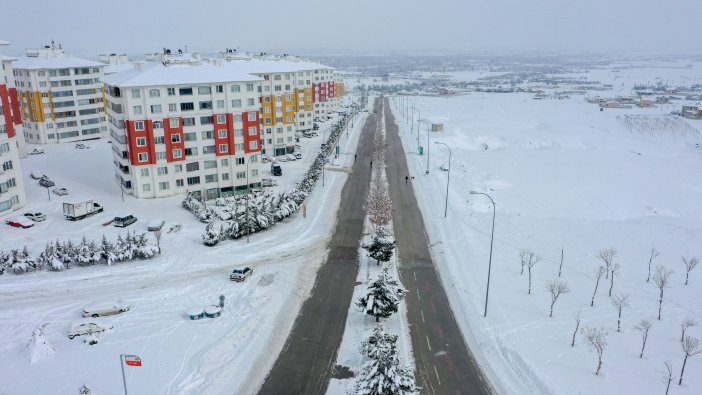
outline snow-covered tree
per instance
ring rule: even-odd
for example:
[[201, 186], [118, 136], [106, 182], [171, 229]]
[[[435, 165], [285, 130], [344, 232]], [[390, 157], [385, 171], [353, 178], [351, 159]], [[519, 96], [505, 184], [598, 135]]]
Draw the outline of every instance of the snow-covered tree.
[[372, 359], [379, 359], [386, 355], [396, 353], [396, 345], [398, 336], [386, 332], [382, 324], [378, 323], [375, 327], [372, 334], [366, 340], [362, 341], [361, 345], [359, 349], [360, 353], [365, 356]]
[[651, 266], [652, 262], [656, 257], [660, 256], [660, 252], [655, 249], [657, 248], [651, 248], [650, 253], [650, 255], [648, 265], [648, 274], [646, 282], [650, 282], [651, 272]]
[[613, 306], [618, 312], [617, 327], [617, 332], [620, 332], [621, 317], [623, 308], [628, 307], [629, 305], [629, 294], [618, 294], [620, 295], [615, 295], [611, 297], [611, 301]]
[[158, 246], [154, 244], [149, 243], [145, 233], [141, 232], [142, 233], [133, 233], [134, 247], [134, 258], [143, 259], [148, 259], [156, 256], [159, 252]]
[[91, 389], [84, 384], [79, 388], [79, 395], [92, 395], [92, 393]]
[[11, 255], [10, 254], [3, 251], [0, 251], [0, 275], [4, 274], [4, 273], [10, 266]]
[[664, 289], [669, 288], [670, 277], [674, 271], [665, 268], [661, 266], [657, 266], [654, 274], [652, 279], [654, 283], [659, 290], [659, 303], [658, 320], [661, 320], [661, 316], [662, 304], [664, 296]]
[[406, 290], [402, 287], [398, 285], [397, 281], [390, 278], [387, 267], [381, 271], [376, 280], [368, 286], [365, 295], [359, 298], [356, 304], [359, 307], [367, 314], [375, 317], [377, 323], [382, 318], [386, 318], [396, 312], [399, 304], [404, 297]]
[[633, 328], [641, 332], [642, 336], [642, 346], [640, 354], [640, 358], [643, 358], [644, 353], [648, 335], [648, 333], [652, 325], [648, 320], [643, 319]]
[[87, 238], [84, 235], [79, 245], [77, 246], [78, 256], [77, 255], [79, 265], [86, 266], [92, 264], [92, 258], [89, 250]]
[[35, 329], [27, 345], [30, 356], [30, 363], [50, 358], [54, 353], [55, 349], [49, 342], [44, 331], [47, 324], [43, 324], [43, 325]]
[[386, 230], [384, 226], [377, 226], [375, 230], [370, 243], [361, 246], [368, 251], [370, 258], [376, 259], [378, 266], [382, 262], [388, 262], [392, 256], [396, 245], [396, 241], [390, 238], [390, 233]]
[[686, 331], [691, 327], [693, 327], [697, 325], [697, 321], [690, 317], [685, 320], [680, 324], [681, 330], [681, 343], [684, 342]]
[[412, 368], [408, 366], [402, 366], [400, 358], [395, 352], [391, 352], [380, 357], [380, 358], [369, 361], [364, 364], [356, 382], [355, 391], [356, 395], [414, 395], [419, 393], [418, 389], [415, 383], [414, 372]]
[[595, 276], [596, 282], [595, 286], [591, 300], [591, 307], [594, 306], [594, 301], [599, 284], [602, 278], [605, 274], [607, 270], [605, 266], [601, 265], [595, 269]]
[[607, 271], [605, 274], [605, 279], [608, 279], [609, 273], [611, 269], [614, 262], [614, 258], [616, 257], [617, 253], [615, 248], [607, 248], [599, 250], [597, 257], [602, 261]]
[[682, 260], [686, 270], [685, 285], [688, 285], [689, 273], [697, 266], [698, 262], [698, 258], [694, 257], [682, 257]]
[[220, 234], [218, 230], [214, 227], [212, 223], [208, 224], [202, 237], [204, 245], [209, 246], [214, 246], [219, 243], [220, 239]]
[[[104, 259], [108, 266], [113, 262], [118, 260], [115, 245], [108, 240], [105, 235], [103, 235], [100, 246], [100, 255], [101, 259]], [[118, 236], [118, 243], [120, 239], [121, 241], [121, 236]]]
[[681, 344], [682, 349], [684, 353], [684, 360], [682, 366], [681, 373], [679, 379], [679, 385], [682, 385], [683, 377], [687, 359], [691, 356], [697, 355], [702, 352], [702, 350], [700, 347], [699, 339], [689, 336], [685, 336], [684, 340]]

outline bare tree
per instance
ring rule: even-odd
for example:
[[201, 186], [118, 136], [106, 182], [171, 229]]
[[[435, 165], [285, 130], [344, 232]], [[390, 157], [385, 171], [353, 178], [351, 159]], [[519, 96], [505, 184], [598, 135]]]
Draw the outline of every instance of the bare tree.
[[666, 390], [665, 395], [668, 395], [669, 390], [671, 382], [673, 378], [672, 373], [672, 363], [668, 360], [664, 362], [666, 369], [666, 374], [663, 378], [663, 379], [666, 384]]
[[611, 273], [610, 280], [610, 285], [609, 292], [608, 296], [612, 297], [612, 292], [614, 280], [615, 276], [619, 274], [620, 265], [617, 263], [613, 263], [610, 268], [610, 275]]
[[534, 259], [535, 255], [535, 253], [529, 249], [522, 249], [519, 253], [520, 258], [521, 270], [520, 275], [523, 275], [525, 267], [527, 267], [528, 262], [529, 262]]
[[699, 348], [699, 339], [687, 335], [682, 343], [682, 349], [685, 355], [683, 363], [679, 380], [679, 385], [681, 385], [683, 380], [683, 376], [686, 363], [688, 357], [696, 355], [702, 352], [702, 349]]
[[652, 326], [652, 324], [647, 320], [643, 319], [633, 328], [641, 332], [642, 336], [642, 348], [640, 354], [640, 358], [643, 358], [645, 348], [649, 330]]
[[685, 285], [688, 285], [688, 280], [690, 271], [692, 271], [698, 263], [698, 259], [695, 257], [682, 257], [682, 260], [686, 269], [686, 272]]
[[526, 264], [528, 271], [528, 277], [529, 283], [528, 294], [532, 293], [531, 292], [532, 276], [532, 268], [543, 258], [533, 252], [528, 250], [528, 255], [527, 259]]
[[605, 274], [605, 278], [607, 279], [611, 268], [617, 253], [615, 248], [609, 248], [605, 249], [601, 249], [598, 253], [598, 259], [602, 260], [607, 270]]
[[606, 269], [604, 266], [600, 265], [595, 269], [595, 273], [596, 283], [595, 287], [591, 301], [591, 307], [594, 306], [594, 300], [599, 284], [600, 281], [605, 274], [606, 273]]
[[607, 336], [606, 332], [602, 329], [584, 327], [582, 331], [583, 336], [589, 348], [597, 353], [598, 357], [598, 364], [595, 373], [598, 376], [603, 363], [602, 361], [602, 357], [607, 345]]
[[656, 269], [652, 279], [654, 283], [659, 290], [659, 305], [658, 320], [662, 319], [661, 318], [661, 312], [664, 293], [664, 289], [669, 286], [670, 277], [674, 271], [665, 268], [661, 266], [656, 266]]
[[617, 332], [620, 332], [620, 325], [622, 312], [623, 308], [628, 307], [629, 305], [629, 294], [620, 294], [611, 297], [611, 301], [613, 306], [617, 309], [618, 313]]
[[654, 259], [660, 255], [660, 252], [655, 249], [657, 248], [651, 248], [650, 252], [650, 256], [648, 266], [648, 276], [646, 282], [648, 282], [650, 281], [651, 273], [651, 266], [653, 259]]
[[561, 258], [560, 262], [559, 269], [558, 277], [561, 277], [563, 263], [564, 257], [564, 251], [562, 247], [561, 252]]
[[580, 315], [581, 311], [581, 309], [580, 308], [574, 316], [576, 322], [576, 326], [574, 331], [572, 337], [571, 347], [574, 347], [575, 339], [576, 339], [576, 335], [578, 331], [580, 325], [581, 319]]
[[550, 315], [551, 318], [553, 313], [553, 308], [556, 302], [560, 295], [570, 292], [567, 282], [559, 279], [555, 279], [547, 282], [546, 287], [546, 291], [550, 293], [551, 298]]
[[681, 343], [684, 341], [685, 337], [686, 330], [691, 327], [697, 326], [697, 322], [692, 318], [688, 318], [680, 324], [681, 330]]

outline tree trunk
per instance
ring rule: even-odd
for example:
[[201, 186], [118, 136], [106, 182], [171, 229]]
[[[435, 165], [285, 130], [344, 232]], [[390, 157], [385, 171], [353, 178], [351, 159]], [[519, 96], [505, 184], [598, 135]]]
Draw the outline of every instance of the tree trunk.
[[572, 337], [571, 347], [575, 347], [574, 346], [576, 335], [577, 334], [579, 327], [579, 323], [581, 322], [577, 322], [576, 325], [576, 327]]
[[670, 384], [672, 380], [672, 379], [670, 376], [667, 381], [667, 383], [665, 395], [668, 395]]
[[679, 385], [681, 385], [683, 380], [683, 376], [686, 363], [686, 361], [688, 357], [688, 356], [686, 353], [682, 367], [679, 381]]
[[611, 297], [612, 293], [614, 278], [614, 271], [612, 270], [610, 281], [610, 285], [609, 292], [608, 296]]
[[599, 278], [596, 283], [596, 286], [594, 291], [593, 294], [591, 301], [591, 307], [594, 306], [594, 299], [598, 288], [599, 282]]
[[529, 285], [528, 294], [532, 293], [531, 292], [531, 268], [528, 269]]
[[524, 267], [524, 265], [522, 265], [520, 275], [523, 275]]
[[602, 365], [602, 361], [601, 354], [599, 354], [598, 357], [598, 364], [596, 372], [596, 376], [597, 374], [598, 376], [601, 369]]
[[659, 307], [658, 316], [658, 320], [661, 320], [661, 316], [662, 302], [664, 300], [660, 299], [659, 300]]
[[379, 316], [377, 315], [375, 316], [376, 322], [376, 323], [379, 322]]
[[649, 261], [648, 268], [648, 276], [646, 281], [647, 283], [650, 282], [651, 265], [653, 257], [653, 255], [651, 255], [651, 257]]
[[620, 328], [621, 314], [622, 311], [620, 307], [618, 314], [618, 325], [617, 332], [620, 332]]
[[551, 304], [550, 315], [550, 317], [552, 317], [553, 311], [553, 307], [555, 303], [555, 300], [553, 300]]
[[686, 273], [686, 278], [685, 285], [689, 285], [688, 284], [689, 271], [687, 272]]
[[644, 335], [643, 338], [643, 342], [641, 351], [640, 356], [641, 360], [643, 357], [644, 351], [646, 343], [647, 337], [647, 335]]
[[558, 277], [561, 277], [563, 261], [564, 256], [564, 252], [562, 248], [561, 255], [561, 259], [559, 268], [559, 272]]

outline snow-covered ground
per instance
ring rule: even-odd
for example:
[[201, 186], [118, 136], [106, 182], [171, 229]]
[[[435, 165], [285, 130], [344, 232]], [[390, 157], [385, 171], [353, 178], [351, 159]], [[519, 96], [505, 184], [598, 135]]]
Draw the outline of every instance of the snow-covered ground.
[[[72, 269], [62, 272], [36, 272], [20, 275], [6, 273], [0, 277], [0, 369], [8, 374], [0, 382], [0, 394], [38, 394], [75, 393], [83, 383], [99, 394], [123, 393], [119, 354], [136, 354], [143, 360], [143, 367], [126, 367], [129, 392], [154, 394], [251, 393], [261, 383], [283, 345], [301, 304], [309, 293], [318, 267], [325, 258], [327, 240], [333, 227], [346, 171], [327, 171], [324, 190], [319, 184], [306, 201], [306, 218], [299, 212], [270, 230], [251, 236], [250, 245], [242, 239], [211, 248], [202, 245], [201, 237], [204, 227], [191, 213], [180, 207], [181, 197], [140, 201], [127, 195], [122, 203], [120, 188], [114, 180], [110, 146], [107, 141], [93, 141], [88, 150], [77, 150], [72, 144], [46, 146], [46, 154], [31, 156], [22, 161], [29, 204], [18, 213], [41, 211], [47, 214], [47, 220], [27, 230], [0, 226], [2, 251], [27, 245], [36, 256], [47, 241], [57, 239], [79, 241], [81, 237], [98, 240], [105, 234], [114, 241], [119, 230], [102, 224], [122, 213], [133, 214], [140, 220], [126, 229], [144, 231], [150, 219], [163, 218], [167, 224], [182, 223], [182, 230], [177, 233], [164, 233], [161, 241], [163, 255], [150, 260]], [[82, 307], [92, 302], [110, 302], [121, 298], [133, 308], [124, 314], [95, 319], [115, 327], [101, 336], [98, 345], [85, 345], [81, 336], [69, 341], [67, 334], [69, 325], [80, 318]], [[316, 138], [302, 139], [304, 160], [284, 163], [284, 173], [279, 188], [285, 188], [298, 181], [318, 151], [322, 138], [322, 133]], [[83, 198], [96, 198], [105, 208], [105, 212], [75, 223], [63, 218], [60, 202], [77, 202]], [[353, 152], [364, 119], [360, 117], [350, 132], [341, 138], [340, 169], [353, 164]], [[69, 196], [47, 198], [46, 190], [28, 177], [32, 170], [43, 170], [60, 186], [70, 189]], [[225, 296], [224, 314], [217, 318], [189, 321], [186, 314], [192, 306], [204, 307], [217, 302], [220, 295]], [[246, 283], [232, 283], [227, 276], [235, 266], [251, 266], [255, 273]], [[45, 339], [28, 348], [32, 333], [44, 324]]]
[[[665, 360], [672, 360], [674, 376], [679, 374], [683, 359], [680, 343], [680, 323], [689, 316], [702, 323], [702, 268], [690, 273], [690, 285], [684, 286], [685, 271], [680, 255], [702, 256], [702, 183], [702, 142], [699, 138], [662, 133], [649, 136], [627, 130], [617, 117], [628, 113], [661, 117], [661, 108], [601, 110], [578, 96], [567, 100], [533, 100], [530, 94], [472, 94], [447, 98], [417, 97], [415, 103], [424, 118], [445, 118], [445, 133], [432, 133], [427, 147], [427, 126], [422, 124], [418, 140], [425, 150], [423, 157], [417, 154], [417, 131], [393, 110], [400, 125], [403, 142], [434, 257], [465, 338], [499, 393], [525, 393], [581, 394], [658, 393], [665, 390], [661, 380]], [[593, 308], [590, 304], [599, 249], [616, 247], [621, 271], [614, 284], [614, 293], [630, 293], [631, 306], [624, 309], [621, 333], [616, 333], [617, 314], [607, 295], [609, 281], [600, 285]], [[594, 375], [598, 357], [587, 348], [579, 333], [573, 349], [570, 345], [577, 309], [582, 309], [582, 327], [604, 328], [609, 334], [601, 375]], [[663, 253], [653, 262], [674, 270], [671, 287], [665, 290], [662, 321], [657, 320], [658, 289], [646, 281], [649, 252], [653, 246]], [[670, 393], [693, 394], [702, 392], [702, 356], [689, 358], [682, 387], [675, 384]], [[565, 252], [562, 278], [568, 282], [572, 291], [557, 300], [553, 318], [549, 318], [550, 299], [544, 284], [557, 276], [562, 247]], [[468, 194], [472, 190], [488, 193], [497, 203], [488, 317], [482, 317], [489, 256], [492, 207], [486, 196]], [[527, 296], [527, 274], [520, 275], [519, 251], [528, 247], [544, 257], [534, 268], [534, 292]], [[644, 359], [639, 359], [642, 335], [632, 327], [643, 318], [652, 322]], [[443, 217], [447, 176], [448, 150], [434, 141], [448, 144], [453, 149], [447, 219]], [[702, 339], [702, 326], [690, 328], [688, 334]], [[701, 131], [702, 121], [683, 121]], [[427, 148], [430, 156], [427, 176]]]

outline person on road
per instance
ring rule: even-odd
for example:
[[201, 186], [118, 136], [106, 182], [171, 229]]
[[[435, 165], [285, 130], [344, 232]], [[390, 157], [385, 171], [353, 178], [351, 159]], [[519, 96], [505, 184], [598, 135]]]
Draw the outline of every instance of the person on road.
[[371, 162], [370, 160], [370, 166], [372, 169], [373, 164], [372, 160]]
[[357, 158], [357, 154], [355, 154], [354, 157], [354, 162], [355, 162]]
[[407, 174], [405, 178], [406, 183], [407, 185], [408, 181], [409, 178]]

